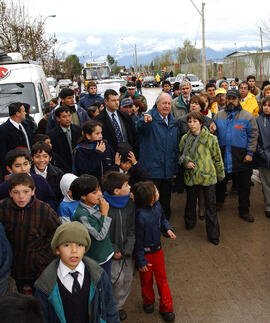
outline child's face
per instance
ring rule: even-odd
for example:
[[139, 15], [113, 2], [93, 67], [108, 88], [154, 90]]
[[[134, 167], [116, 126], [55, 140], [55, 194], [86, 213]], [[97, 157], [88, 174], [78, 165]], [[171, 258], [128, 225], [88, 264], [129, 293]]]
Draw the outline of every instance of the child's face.
[[266, 102], [264, 106], [263, 107], [263, 111], [266, 115], [270, 115], [270, 102]]
[[86, 138], [89, 140], [95, 141], [102, 140], [102, 128], [100, 126], [96, 126], [91, 134], [86, 134]]
[[155, 188], [155, 196], [151, 204], [151, 206], [156, 202], [159, 200], [159, 192], [156, 186], [154, 186]]
[[59, 255], [62, 261], [66, 266], [72, 270], [74, 270], [78, 265], [82, 259], [84, 255], [86, 250], [84, 245], [70, 242], [71, 243], [64, 243], [57, 247], [56, 254]]
[[43, 151], [35, 153], [32, 158], [34, 164], [40, 172], [42, 172], [44, 171], [51, 160], [51, 158], [49, 154], [43, 150]]
[[95, 205], [100, 203], [100, 199], [102, 198], [102, 193], [99, 186], [98, 186], [95, 191], [91, 191], [93, 192], [87, 194], [87, 195], [82, 196], [81, 198], [85, 204], [91, 207], [95, 206]]
[[114, 191], [114, 195], [122, 196], [127, 195], [130, 193], [130, 186], [127, 181], [122, 185], [121, 189], [115, 189]]
[[6, 167], [9, 172], [14, 174], [23, 173], [29, 174], [30, 173], [30, 169], [31, 165], [30, 166], [30, 161], [23, 156], [19, 157], [17, 157], [11, 166], [11, 168], [8, 166], [6, 166]]
[[125, 162], [120, 162], [120, 167], [123, 171], [128, 172], [129, 170], [132, 166], [132, 165], [131, 161], [127, 161]]
[[35, 190], [36, 189], [31, 189], [31, 188], [22, 184], [18, 185], [17, 185], [10, 190], [9, 193], [10, 196], [13, 200], [16, 205], [21, 208], [26, 206], [31, 200], [32, 196], [34, 196]]

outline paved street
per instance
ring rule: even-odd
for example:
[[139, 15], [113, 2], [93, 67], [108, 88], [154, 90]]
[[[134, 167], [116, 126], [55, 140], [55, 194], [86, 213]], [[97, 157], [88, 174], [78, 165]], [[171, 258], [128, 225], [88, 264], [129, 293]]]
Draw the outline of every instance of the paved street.
[[[229, 194], [222, 209], [218, 214], [221, 234], [221, 241], [217, 247], [206, 241], [205, 222], [198, 220], [197, 227], [190, 231], [185, 231], [183, 218], [185, 203], [185, 194], [173, 194], [171, 206], [172, 210], [171, 222], [177, 236], [176, 242], [162, 237], [162, 242], [164, 251], [167, 275], [173, 298], [177, 323], [270, 323], [270, 240], [269, 236], [270, 228], [270, 220], [264, 216], [263, 199], [260, 183], [251, 188], [251, 212], [255, 217], [255, 223], [248, 223], [239, 218], [237, 212], [237, 194]], [[132, 287], [132, 291], [129, 297], [125, 308], [128, 315], [127, 323], [159, 323], [163, 322], [158, 312], [158, 297], [157, 295], [154, 314], [145, 314], [142, 309], [142, 301], [140, 293], [139, 273], [136, 271]], [[150, 108], [161, 89], [158, 89], [143, 89], [143, 93], [151, 103]], [[231, 187], [229, 183], [228, 192]]]
[[[217, 247], [206, 241], [205, 222], [198, 220], [197, 227], [190, 231], [185, 231], [183, 218], [185, 203], [185, 194], [173, 194], [171, 223], [177, 236], [177, 241], [172, 241], [162, 237], [168, 281], [172, 292], [177, 323], [270, 323], [270, 317], [270, 250], [270, 220], [264, 216], [263, 201], [260, 184], [256, 183], [251, 192], [251, 212], [255, 217], [255, 223], [248, 223], [239, 218], [237, 214], [237, 194], [229, 195], [222, 210], [218, 213], [221, 235], [221, 241]], [[145, 314], [142, 310], [142, 302], [140, 293], [139, 276], [136, 271], [132, 287], [132, 291], [128, 299], [126, 308], [128, 316], [127, 323], [158, 323], [163, 322], [158, 313], [158, 296], [154, 314]]]

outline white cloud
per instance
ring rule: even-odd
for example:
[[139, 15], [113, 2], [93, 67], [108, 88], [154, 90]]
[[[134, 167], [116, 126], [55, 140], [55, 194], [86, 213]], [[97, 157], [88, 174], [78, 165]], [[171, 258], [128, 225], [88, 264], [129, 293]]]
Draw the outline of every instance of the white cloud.
[[86, 38], [86, 42], [91, 45], [99, 45], [101, 43], [101, 39], [93, 36], [89, 36]]

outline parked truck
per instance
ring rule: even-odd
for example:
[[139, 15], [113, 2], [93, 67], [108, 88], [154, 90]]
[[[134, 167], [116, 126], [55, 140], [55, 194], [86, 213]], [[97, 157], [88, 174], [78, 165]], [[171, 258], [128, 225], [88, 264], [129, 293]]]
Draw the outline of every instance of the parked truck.
[[97, 93], [102, 95], [103, 96], [105, 91], [108, 89], [113, 89], [119, 93], [119, 89], [120, 87], [125, 85], [126, 81], [120, 77], [114, 76], [111, 75], [111, 69], [107, 61], [91, 61], [91, 62], [85, 63], [82, 72], [84, 83], [85, 90], [89, 81], [94, 81], [97, 85]]

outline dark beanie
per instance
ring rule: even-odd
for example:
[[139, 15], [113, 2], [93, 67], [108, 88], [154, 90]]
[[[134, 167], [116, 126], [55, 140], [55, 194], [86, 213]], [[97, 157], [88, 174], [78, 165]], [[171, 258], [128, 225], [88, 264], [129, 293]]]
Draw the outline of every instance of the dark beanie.
[[134, 151], [133, 150], [132, 146], [128, 143], [126, 142], [122, 142], [124, 143], [119, 143], [117, 147], [117, 151], [121, 156], [121, 162], [127, 162], [128, 160], [128, 155], [130, 151]]
[[65, 243], [75, 243], [84, 245], [87, 252], [90, 247], [91, 243], [91, 240], [88, 232], [85, 226], [79, 222], [77, 221], [73, 221], [75, 222], [68, 222], [64, 223], [57, 228], [55, 233], [51, 242], [51, 247], [54, 254], [56, 253], [56, 248]]

